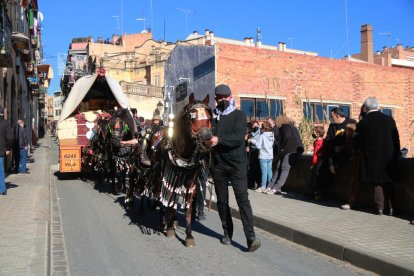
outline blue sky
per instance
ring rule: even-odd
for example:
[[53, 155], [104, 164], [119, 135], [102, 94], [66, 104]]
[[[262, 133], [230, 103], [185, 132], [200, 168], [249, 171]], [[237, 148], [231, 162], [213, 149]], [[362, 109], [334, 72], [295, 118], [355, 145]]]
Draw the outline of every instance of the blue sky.
[[73, 0], [66, 2], [51, 0], [39, 0], [39, 9], [44, 15], [43, 30], [44, 63], [52, 64], [55, 74], [48, 93], [59, 90], [58, 54], [66, 53], [72, 38], [79, 37], [93, 36], [95, 40], [100, 36], [107, 38], [122, 31], [128, 33], [138, 33], [144, 28], [144, 21], [136, 18], [145, 18], [145, 27], [152, 27], [154, 39], [163, 40], [174, 42], [185, 37], [195, 30], [202, 34], [206, 28], [214, 31], [216, 36], [238, 39], [256, 36], [256, 28], [260, 26], [263, 44], [277, 45], [278, 42], [285, 42], [287, 46], [297, 49], [318, 52], [320, 56], [339, 58], [347, 56], [349, 41], [349, 54], [358, 53], [360, 48], [360, 25], [370, 23], [373, 27], [374, 51], [381, 50], [383, 46], [395, 46], [398, 42], [405, 46], [414, 46], [414, 0], [290, 0], [286, 1], [274, 0], [240, 0], [236, 1], [226, 0], [108, 0]]

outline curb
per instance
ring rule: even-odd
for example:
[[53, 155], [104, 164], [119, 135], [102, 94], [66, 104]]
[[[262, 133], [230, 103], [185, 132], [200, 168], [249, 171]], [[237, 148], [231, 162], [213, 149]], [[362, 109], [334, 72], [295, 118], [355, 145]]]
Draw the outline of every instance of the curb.
[[[288, 240], [324, 254], [349, 263], [357, 267], [377, 273], [381, 275], [414, 275], [414, 264], [410, 265], [404, 264], [398, 261], [375, 254], [376, 253], [367, 252], [358, 248], [341, 244], [331, 238], [323, 237], [298, 229], [285, 223], [280, 223], [272, 221], [256, 216], [254, 216], [254, 226], [260, 229]], [[240, 220], [240, 214], [238, 209], [230, 206], [231, 216]], [[218, 211], [217, 206], [217, 202], [213, 201], [211, 203], [211, 209]]]
[[71, 275], [71, 273], [67, 256], [65, 239], [63, 227], [63, 223], [61, 215], [60, 203], [59, 202], [58, 193], [55, 180], [52, 175], [54, 170], [53, 166], [49, 165], [49, 169], [50, 203], [50, 210], [49, 249], [49, 265], [48, 269], [49, 275]]

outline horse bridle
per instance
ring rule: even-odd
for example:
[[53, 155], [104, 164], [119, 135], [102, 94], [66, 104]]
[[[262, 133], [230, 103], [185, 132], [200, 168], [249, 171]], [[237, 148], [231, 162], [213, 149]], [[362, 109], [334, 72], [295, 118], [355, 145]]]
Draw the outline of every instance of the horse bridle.
[[198, 131], [195, 133], [193, 132], [192, 127], [192, 121], [196, 118], [191, 114], [193, 114], [192, 110], [195, 110], [199, 108], [202, 108], [207, 110], [210, 116], [210, 120], [209, 118], [210, 121], [212, 117], [212, 111], [210, 107], [203, 103], [197, 103], [193, 105], [192, 105], [185, 109], [186, 116], [185, 118], [185, 122], [187, 125], [187, 129], [191, 136], [191, 138], [197, 142], [199, 142], [199, 139], [204, 137], [200, 137], [201, 131], [202, 133], [203, 128]]
[[195, 118], [193, 116], [191, 111], [200, 108], [206, 109], [210, 116], [209, 121], [212, 117], [212, 111], [210, 107], [203, 103], [195, 103], [185, 109], [185, 122], [187, 130], [190, 135], [196, 146], [196, 147], [190, 159], [190, 164], [194, 165], [195, 163], [196, 156], [200, 153], [204, 154], [208, 152], [210, 148], [209, 146], [205, 145], [204, 141], [210, 139], [211, 133], [208, 129], [204, 127], [194, 133], [192, 129], [192, 122]]

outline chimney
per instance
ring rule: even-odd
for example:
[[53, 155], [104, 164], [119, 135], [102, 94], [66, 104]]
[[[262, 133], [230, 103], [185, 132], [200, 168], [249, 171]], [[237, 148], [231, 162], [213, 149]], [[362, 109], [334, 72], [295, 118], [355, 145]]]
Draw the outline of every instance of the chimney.
[[112, 43], [115, 44], [116, 44], [120, 37], [121, 36], [113, 34], [112, 37]]
[[249, 37], [245, 37], [244, 40], [245, 44], [248, 45], [250, 44], [250, 38]]
[[210, 31], [208, 30], [210, 29], [205, 29], [205, 36], [208, 36]]
[[261, 31], [259, 27], [258, 27], [256, 31], [256, 47], [261, 47]]
[[214, 36], [214, 32], [212, 30], [211, 32], [210, 30], [209, 35], [210, 40], [213, 40]]
[[361, 26], [361, 59], [368, 62], [369, 63], [374, 63], [373, 40], [372, 36], [373, 30], [371, 25], [370, 24], [366, 24]]
[[193, 31], [193, 35], [198, 36], [198, 32], [197, 31]]
[[278, 50], [280, 51], [284, 51], [284, 43], [283, 42], [279, 42], [278, 45]]

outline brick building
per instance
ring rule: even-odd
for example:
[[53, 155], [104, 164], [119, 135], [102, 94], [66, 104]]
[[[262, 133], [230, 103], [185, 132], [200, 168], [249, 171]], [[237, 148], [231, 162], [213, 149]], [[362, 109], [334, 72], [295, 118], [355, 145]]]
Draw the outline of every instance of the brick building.
[[[389, 47], [383, 47], [382, 51], [377, 51], [374, 55], [373, 27], [369, 24], [361, 25], [361, 52], [357, 54], [352, 55], [353, 60], [357, 61], [358, 60], [376, 64], [390, 67], [394, 67], [409, 68], [414, 69], [414, 48], [409, 46], [404, 48], [400, 43], [395, 47], [387, 48]], [[386, 35], [390, 35], [389, 33]]]
[[[208, 54], [197, 64], [189, 66], [187, 62], [175, 63], [169, 60], [166, 69], [166, 81], [175, 86], [179, 83], [177, 72], [184, 74], [188, 77], [193, 91], [199, 94], [196, 98], [202, 98], [201, 94], [210, 93], [213, 97], [211, 88], [218, 84], [225, 83], [230, 85], [237, 104], [246, 114], [249, 119], [264, 119], [269, 116], [275, 116], [284, 113], [293, 118], [298, 125], [305, 117], [311, 118], [316, 122], [325, 121], [324, 114], [330, 114], [329, 110], [335, 106], [340, 106], [353, 118], [358, 118], [360, 108], [366, 97], [373, 96], [377, 97], [382, 111], [394, 117], [400, 132], [401, 146], [409, 149], [409, 155], [413, 157], [414, 147], [412, 136], [414, 129], [411, 123], [414, 119], [414, 112], [411, 107], [414, 102], [414, 70], [403, 68], [381, 66], [364, 62], [355, 62], [286, 52], [262, 48], [222, 43], [217, 43], [212, 46], [196, 46], [209, 49], [213, 57], [212, 68], [206, 70], [204, 74], [200, 73], [200, 69], [211, 58]], [[194, 46], [177, 46], [169, 58], [173, 59], [178, 56], [185, 61], [187, 57], [194, 56]]]

